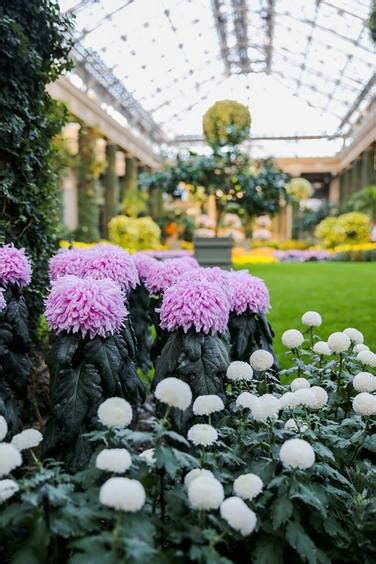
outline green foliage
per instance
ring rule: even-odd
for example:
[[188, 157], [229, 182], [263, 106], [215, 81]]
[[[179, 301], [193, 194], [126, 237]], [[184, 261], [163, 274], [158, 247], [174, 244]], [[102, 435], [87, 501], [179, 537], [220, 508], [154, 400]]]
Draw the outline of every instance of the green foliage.
[[161, 234], [159, 226], [153, 221], [151, 217], [144, 217], [134, 218], [123, 215], [119, 215], [111, 219], [108, 225], [109, 237], [110, 241], [131, 252], [147, 249], [154, 249], [159, 247]]
[[238, 102], [231, 100], [218, 101], [209, 108], [203, 117], [203, 131], [206, 142], [213, 148], [229, 145], [235, 146], [245, 140], [249, 135], [251, 120], [250, 112], [246, 106]]
[[357, 192], [346, 202], [344, 206], [346, 210], [351, 211], [363, 212], [369, 214], [373, 222], [376, 222], [376, 186], [368, 186]]
[[52, 100], [46, 90], [45, 86], [70, 67], [68, 55], [71, 46], [69, 17], [60, 15], [58, 3], [51, 0], [39, 0], [25, 3], [21, 0], [15, 0], [11, 2], [1, 1], [0, 6], [0, 157], [1, 164], [0, 183], [0, 207], [2, 211], [0, 227], [0, 240], [8, 242], [12, 241], [19, 247], [25, 247], [34, 264], [38, 261], [38, 268], [34, 269], [33, 282], [27, 293], [30, 299], [31, 311], [34, 321], [41, 308], [45, 289], [47, 285], [47, 260], [55, 248], [55, 236], [59, 218], [57, 182], [57, 174], [53, 166], [55, 151], [51, 141], [60, 130], [66, 118], [66, 110], [62, 105]]
[[326, 248], [331, 248], [341, 244], [352, 244], [367, 242], [369, 241], [371, 229], [370, 219], [366, 214], [359, 212], [350, 212], [341, 215], [337, 218], [329, 217], [320, 222], [315, 231], [315, 237], [321, 239]]

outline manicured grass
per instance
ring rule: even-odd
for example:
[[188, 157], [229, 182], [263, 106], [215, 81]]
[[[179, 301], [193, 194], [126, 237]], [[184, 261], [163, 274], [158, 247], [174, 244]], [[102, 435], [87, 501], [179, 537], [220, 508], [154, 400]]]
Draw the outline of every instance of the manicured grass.
[[250, 269], [251, 273], [264, 279], [270, 291], [272, 308], [268, 317], [276, 333], [275, 346], [278, 357], [285, 363], [282, 359], [283, 354], [286, 350], [281, 344], [281, 336], [284, 330], [291, 328], [303, 329], [300, 319], [302, 314], [308, 310], [318, 311], [323, 319], [323, 323], [317, 332], [325, 340], [331, 332], [343, 330], [347, 327], [355, 327], [362, 331], [365, 337], [365, 342], [372, 350], [376, 351], [376, 263], [312, 263], [299, 264], [285, 263], [262, 265], [253, 265]]

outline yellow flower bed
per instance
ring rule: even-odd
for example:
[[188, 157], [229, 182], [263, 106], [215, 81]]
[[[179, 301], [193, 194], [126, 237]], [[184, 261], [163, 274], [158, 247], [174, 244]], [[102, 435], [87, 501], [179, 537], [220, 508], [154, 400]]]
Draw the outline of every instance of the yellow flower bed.
[[280, 262], [277, 258], [273, 256], [273, 249], [267, 247], [254, 249], [250, 251], [246, 251], [243, 249], [234, 247], [232, 254], [232, 261], [234, 266], [239, 267], [245, 266], [253, 264], [270, 264]]
[[349, 244], [345, 244], [336, 246], [334, 249], [335, 252], [346, 252], [359, 251], [363, 251], [376, 250], [376, 243], [368, 242], [370, 243]]

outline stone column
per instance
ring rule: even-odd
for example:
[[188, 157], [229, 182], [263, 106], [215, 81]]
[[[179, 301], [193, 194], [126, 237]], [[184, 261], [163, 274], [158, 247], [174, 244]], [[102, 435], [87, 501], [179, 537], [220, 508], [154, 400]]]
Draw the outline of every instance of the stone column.
[[338, 205], [340, 201], [340, 177], [337, 175], [331, 179], [329, 190], [329, 202], [332, 204]]
[[108, 236], [108, 224], [112, 217], [113, 217], [119, 212], [119, 184], [116, 169], [116, 161], [117, 145], [109, 142], [106, 145], [106, 161], [107, 165], [103, 176], [104, 196], [104, 223], [106, 234]]
[[63, 224], [72, 231], [77, 229], [78, 225], [78, 206], [77, 183], [76, 171], [70, 167], [63, 176], [62, 180], [63, 196]]
[[98, 170], [95, 149], [97, 137], [97, 133], [93, 128], [82, 125], [79, 132], [79, 148], [77, 172], [78, 204], [78, 224], [77, 237], [81, 240], [87, 242], [91, 242], [99, 240], [99, 207], [98, 202], [99, 198], [98, 189]]

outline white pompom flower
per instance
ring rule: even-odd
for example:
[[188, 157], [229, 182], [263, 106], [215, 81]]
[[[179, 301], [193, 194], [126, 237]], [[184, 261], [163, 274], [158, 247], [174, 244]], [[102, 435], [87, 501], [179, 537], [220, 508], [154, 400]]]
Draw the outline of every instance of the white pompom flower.
[[356, 391], [361, 392], [372, 392], [376, 391], [376, 377], [371, 374], [372, 373], [366, 372], [360, 372], [354, 376], [353, 381], [353, 386]]
[[308, 380], [304, 378], [296, 378], [291, 382], [290, 387], [292, 392], [294, 392], [300, 389], [306, 389], [310, 388], [310, 384]]
[[234, 361], [230, 363], [227, 369], [226, 376], [228, 380], [235, 381], [250, 381], [253, 376], [253, 370], [250, 364], [242, 361]]
[[307, 425], [303, 423], [299, 426], [294, 419], [290, 418], [285, 422], [284, 429], [288, 431], [295, 432], [299, 432], [303, 433], [308, 429]]
[[329, 337], [327, 342], [329, 347], [332, 352], [337, 354], [342, 353], [348, 350], [351, 344], [351, 340], [350, 340], [349, 336], [342, 332], [333, 332]]
[[311, 389], [303, 388], [294, 392], [296, 398], [299, 406], [307, 407], [308, 408], [315, 409], [317, 404], [317, 400], [315, 395], [312, 391]]
[[358, 394], [353, 398], [353, 408], [356, 413], [363, 416], [371, 416], [376, 414], [376, 396], [373, 395], [367, 392], [362, 392]]
[[258, 400], [257, 396], [248, 392], [243, 392], [237, 397], [236, 401], [236, 405], [241, 407], [244, 408], [252, 409], [252, 408]]
[[303, 314], [303, 315], [301, 319], [302, 323], [307, 326], [310, 327], [318, 327], [322, 324], [322, 320], [321, 316], [318, 312], [312, 311], [308, 311]]
[[190, 386], [180, 379], [173, 377], [168, 377], [157, 384], [155, 391], [155, 397], [161, 402], [166, 404], [171, 407], [177, 408], [183, 411], [188, 408], [192, 401], [192, 394]]
[[26, 449], [36, 448], [43, 440], [43, 435], [38, 430], [30, 428], [31, 429], [26, 429], [18, 434], [14, 435], [11, 442], [19, 451], [28, 450]]
[[204, 395], [197, 397], [193, 404], [193, 413], [198, 416], [207, 415], [224, 410], [224, 404], [221, 398], [214, 394], [207, 394], [209, 395]]
[[293, 409], [299, 405], [299, 401], [294, 392], [287, 392], [281, 396], [280, 400], [280, 404], [282, 409]]
[[242, 499], [251, 500], [258, 496], [262, 492], [263, 486], [263, 482], [260, 477], [255, 474], [251, 473], [247, 473], [239, 476], [234, 482], [233, 487], [234, 494]]
[[8, 474], [16, 468], [22, 464], [22, 457], [20, 451], [13, 445], [9, 443], [0, 443], [0, 477]]
[[363, 364], [371, 367], [374, 368], [376, 367], [376, 354], [369, 350], [363, 350], [358, 353], [356, 358], [359, 361]]
[[0, 443], [5, 438], [8, 432], [8, 427], [7, 422], [3, 416], [0, 416]]
[[283, 443], [280, 450], [279, 456], [283, 465], [288, 468], [292, 468], [309, 469], [315, 462], [315, 453], [311, 445], [306, 441], [302, 439], [295, 439], [290, 439]]
[[313, 351], [317, 354], [323, 356], [328, 356], [332, 354], [332, 352], [328, 345], [328, 343], [324, 341], [317, 341], [313, 346]]
[[354, 347], [353, 352], [357, 354], [358, 353], [362, 351], [368, 351], [369, 349], [369, 347], [367, 345], [363, 344], [356, 344]]
[[140, 458], [144, 461], [150, 466], [154, 465], [156, 461], [155, 454], [155, 449], [153, 448], [149, 448], [151, 449], [147, 449], [140, 453]]
[[257, 518], [255, 514], [246, 504], [241, 498], [233, 496], [226, 499], [220, 506], [220, 513], [222, 518], [227, 522], [230, 527], [239, 532], [243, 536], [247, 536], [252, 533], [255, 528], [257, 522]]
[[302, 333], [299, 331], [294, 329], [290, 329], [290, 330], [285, 331], [282, 336], [282, 341], [283, 345], [290, 349], [295, 349], [302, 345], [304, 341], [304, 337]]
[[279, 411], [281, 408], [280, 400], [276, 397], [271, 394], [264, 394], [258, 398], [257, 402], [255, 402], [251, 410], [252, 417], [257, 421], [261, 422], [265, 422], [269, 419], [277, 418]]
[[316, 401], [312, 406], [312, 408], [317, 409], [319, 409], [323, 407], [327, 404], [328, 400], [328, 394], [325, 389], [320, 386], [314, 386], [310, 388], [311, 392], [315, 395]]
[[123, 428], [127, 427], [132, 421], [133, 414], [131, 405], [124, 399], [120, 397], [113, 397], [104, 401], [99, 407], [97, 412], [99, 420], [105, 427], [112, 428], [114, 427]]
[[119, 510], [127, 512], [138, 512], [144, 505], [146, 497], [145, 491], [143, 486], [139, 481], [122, 477], [113, 477], [106, 481], [102, 486], [100, 490], [99, 499], [103, 505]]
[[192, 442], [196, 446], [210, 446], [216, 443], [218, 439], [218, 434], [215, 428], [208, 424], [194, 424], [188, 431], [187, 436], [188, 440]]
[[347, 328], [342, 332], [344, 333], [348, 336], [353, 343], [358, 344], [363, 344], [364, 340], [364, 336], [363, 335], [360, 331], [355, 328]]
[[132, 459], [128, 451], [124, 448], [112, 448], [110, 449], [104, 449], [97, 455], [96, 460], [96, 467], [98, 469], [115, 473], [123, 473], [130, 468], [132, 463]]
[[0, 480], [0, 504], [7, 500], [15, 494], [19, 489], [19, 487], [17, 483], [13, 480], [9, 479], [3, 479], [5, 480]]
[[187, 473], [184, 479], [184, 484], [186, 488], [188, 488], [192, 481], [198, 478], [203, 477], [215, 478], [215, 477], [211, 471], [206, 469], [196, 468]]
[[253, 352], [250, 357], [250, 364], [253, 369], [260, 372], [268, 370], [272, 367], [274, 362], [274, 358], [272, 354], [265, 350], [260, 349]]
[[222, 485], [216, 478], [208, 476], [200, 476], [191, 481], [188, 487], [188, 498], [193, 509], [202, 510], [206, 511], [216, 509], [220, 506], [224, 498], [224, 490]]

